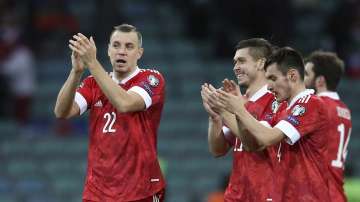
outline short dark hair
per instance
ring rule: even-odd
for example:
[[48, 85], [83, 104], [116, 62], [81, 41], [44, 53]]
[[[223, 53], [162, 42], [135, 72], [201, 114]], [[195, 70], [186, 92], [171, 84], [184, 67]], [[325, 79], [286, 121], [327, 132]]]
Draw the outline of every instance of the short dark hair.
[[137, 35], [139, 43], [139, 47], [142, 47], [142, 35], [137, 29], [135, 26], [127, 24], [120, 24], [122, 25], [118, 25], [113, 27], [113, 31], [111, 32], [110, 37], [114, 34], [113, 33], [117, 31], [122, 32], [128, 33], [131, 32], [135, 32]]
[[300, 53], [290, 47], [282, 47], [273, 52], [273, 53], [268, 59], [265, 64], [265, 70], [271, 65], [275, 63], [278, 65], [279, 69], [284, 75], [291, 69], [296, 69], [299, 73], [301, 77], [302, 80], [304, 80], [304, 64], [302, 56]]
[[309, 63], [307, 62], [313, 63], [313, 69], [315, 76], [315, 78], [319, 76], [324, 76], [327, 85], [327, 89], [333, 91], [335, 91], [339, 83], [341, 78], [344, 73], [344, 62], [338, 57], [336, 53], [332, 52], [328, 52], [319, 50], [313, 52], [306, 58], [305, 62]]
[[252, 38], [250, 39], [239, 41], [235, 48], [236, 51], [240, 49], [247, 48], [249, 48], [249, 54], [256, 60], [263, 58], [267, 59], [271, 54], [272, 52], [272, 47], [271, 43], [266, 40], [262, 38]]

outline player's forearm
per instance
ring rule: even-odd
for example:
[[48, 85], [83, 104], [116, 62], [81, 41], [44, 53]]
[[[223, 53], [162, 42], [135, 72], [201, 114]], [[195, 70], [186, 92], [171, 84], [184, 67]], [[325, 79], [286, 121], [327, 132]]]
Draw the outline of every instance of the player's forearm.
[[259, 149], [259, 147], [255, 140], [252, 136], [247, 133], [249, 133], [242, 124], [242, 123], [236, 120], [236, 116], [233, 114], [227, 111], [221, 114], [225, 123], [234, 135], [239, 138], [243, 145], [245, 150], [248, 151], [255, 151]]
[[76, 89], [81, 81], [81, 77], [83, 72], [76, 72], [72, 69], [66, 81], [59, 92], [56, 102], [54, 110], [54, 112], [57, 118], [68, 118], [69, 115], [73, 106]]
[[271, 128], [269, 128], [263, 125], [252, 116], [244, 109], [236, 111], [236, 117], [239, 122], [239, 124], [243, 125], [246, 130], [248, 130], [247, 134], [245, 135], [254, 137], [258, 145], [258, 150], [274, 144], [278, 142], [282, 139], [282, 135], [278, 132], [279, 130]]
[[118, 111], [123, 112], [127, 112], [127, 110], [131, 104], [131, 100], [129, 100], [129, 94], [121, 87], [114, 82], [109, 76], [102, 66], [98, 61], [92, 62], [94, 63], [89, 64], [89, 68], [90, 72], [103, 92], [112, 104]]
[[221, 120], [213, 120], [213, 119], [209, 117], [208, 139], [209, 150], [213, 156], [218, 157], [225, 155], [228, 151], [230, 147], [225, 138], [222, 132], [222, 124]]

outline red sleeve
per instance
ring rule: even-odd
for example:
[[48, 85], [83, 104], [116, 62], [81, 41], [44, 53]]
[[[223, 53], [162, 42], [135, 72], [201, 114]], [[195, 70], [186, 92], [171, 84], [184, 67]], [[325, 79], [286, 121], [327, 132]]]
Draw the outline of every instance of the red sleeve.
[[311, 97], [308, 102], [300, 103], [299, 102], [295, 104], [282, 115], [279, 122], [275, 126], [283, 132], [287, 136], [289, 144], [293, 144], [301, 138], [309, 134], [318, 129], [323, 125], [326, 120], [326, 116], [325, 111], [321, 105], [320, 100], [315, 97]]
[[163, 102], [163, 98], [165, 93], [165, 81], [163, 77], [158, 71], [154, 70], [147, 70], [147, 72], [137, 80], [129, 90], [130, 91], [134, 91], [140, 95], [143, 98], [146, 105], [146, 108], [148, 108], [152, 105], [155, 105], [161, 102]]

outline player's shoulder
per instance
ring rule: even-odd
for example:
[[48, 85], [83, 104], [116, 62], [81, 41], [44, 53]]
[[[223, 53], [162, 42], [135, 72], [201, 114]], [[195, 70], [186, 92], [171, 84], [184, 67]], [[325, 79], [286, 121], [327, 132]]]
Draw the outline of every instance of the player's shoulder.
[[298, 116], [304, 114], [308, 111], [314, 111], [322, 110], [324, 107], [323, 101], [318, 97], [315, 95], [311, 93], [312, 94], [306, 94], [298, 99], [295, 103], [291, 105], [291, 113], [294, 115]]
[[165, 82], [165, 80], [163, 76], [160, 71], [159, 71], [155, 69], [140, 69], [139, 76], [140, 79], [146, 79], [152, 86], [156, 86], [160, 84]]
[[154, 68], [141, 68], [140, 70], [140, 74], [145, 75], [151, 75], [151, 74], [155, 75], [163, 77], [162, 76], [162, 75], [160, 71]]
[[310, 93], [312, 94], [307, 94], [301, 97], [295, 102], [297, 105], [312, 106], [319, 106], [324, 105], [324, 101], [319, 97], [314, 94]]
[[340, 117], [344, 119], [351, 120], [351, 111], [345, 103], [340, 100], [338, 100], [337, 103], [336, 107], [335, 105], [336, 112], [338, 117]]
[[86, 84], [86, 85], [90, 85], [95, 82], [96, 84], [96, 82], [93, 76], [92, 75], [88, 75], [90, 76], [85, 77], [80, 84], [80, 88], [81, 87]]

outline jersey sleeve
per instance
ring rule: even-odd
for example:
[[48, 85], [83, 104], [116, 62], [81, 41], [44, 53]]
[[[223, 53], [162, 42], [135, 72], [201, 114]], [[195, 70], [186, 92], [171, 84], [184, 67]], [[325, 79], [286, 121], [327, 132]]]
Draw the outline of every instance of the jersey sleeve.
[[79, 107], [80, 109], [80, 114], [83, 114], [92, 104], [92, 89], [93, 81], [92, 77], [87, 77], [87, 78], [83, 80], [79, 87], [77, 88], [75, 96], [75, 101]]
[[320, 128], [326, 119], [324, 111], [316, 98], [312, 98], [306, 103], [298, 103], [284, 113], [279, 120], [279, 122], [274, 126], [279, 129], [284, 133], [287, 138], [286, 140], [290, 145], [294, 144], [301, 138], [307, 135]]
[[235, 144], [236, 137], [234, 135], [228, 127], [224, 125], [222, 128], [222, 131], [224, 135], [224, 137], [228, 143], [232, 146], [236, 145]]
[[147, 108], [160, 102], [162, 102], [164, 96], [165, 90], [165, 81], [163, 77], [158, 71], [154, 70], [146, 70], [149, 72], [144, 74], [128, 91], [132, 91], [138, 93], [143, 99]]

